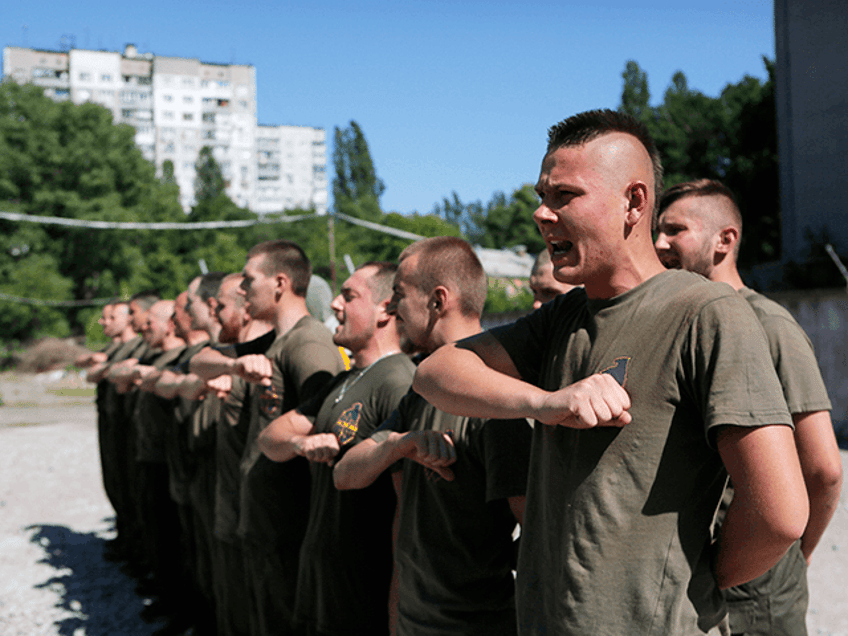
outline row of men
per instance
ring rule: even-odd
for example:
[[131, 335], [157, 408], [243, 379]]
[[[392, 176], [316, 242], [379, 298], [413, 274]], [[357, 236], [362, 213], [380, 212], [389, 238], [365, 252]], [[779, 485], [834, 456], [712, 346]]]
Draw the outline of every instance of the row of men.
[[[754, 633], [763, 623], [752, 603], [785, 617], [788, 633], [804, 633], [804, 569], [838, 501], [842, 473], [823, 386], [809, 342], [788, 314], [744, 287], [734, 265], [742, 224], [731, 196], [717, 184], [691, 183], [668, 192], [653, 244], [661, 169], [652, 140], [638, 123], [613, 111], [591, 111], [552, 127], [537, 189], [542, 202], [535, 214], [556, 278], [535, 271], [533, 285], [554, 295], [560, 283], [582, 285], [512, 325], [481, 333], [480, 320], [487, 280], [471, 247], [456, 238], [427, 239], [406, 248], [397, 266], [372, 262], [356, 270], [332, 304], [340, 324], [332, 340], [350, 351], [353, 368], [345, 372], [328, 332], [305, 312], [308, 260], [294, 244], [273, 241], [250, 250], [242, 275], [229, 275], [216, 292], [189, 292], [192, 327], [201, 328], [200, 310], [219, 321], [218, 341], [243, 341], [231, 349], [202, 345], [185, 332], [186, 349], [156, 341], [157, 305], [167, 315], [171, 305], [153, 304], [145, 333], [149, 346], [165, 350], [152, 360], [121, 362], [116, 354], [102, 369], [121, 391], [137, 383], [161, 397], [136, 400], [136, 482], [154, 491], [143, 451], [151, 430], [161, 439], [159, 494], [136, 521], [163, 545], [175, 537], [149, 526], [155, 499], [187, 482], [192, 510], [178, 514], [198, 594], [218, 620], [208, 631], [260, 634], [484, 634], [707, 633], [721, 628], [729, 597], [732, 633]], [[176, 394], [191, 402], [192, 417], [153, 415], [147, 401], [173, 399]], [[735, 492], [717, 531], [712, 522], [729, 472]], [[688, 266], [741, 292], [666, 268]], [[518, 566], [513, 563], [512, 534], [516, 521], [523, 524]], [[430, 354], [415, 374], [408, 352]], [[239, 328], [226, 327], [230, 310], [240, 310]], [[774, 597], [785, 598], [789, 588], [791, 611], [779, 609]], [[193, 463], [189, 471], [171, 456], [181, 453]], [[770, 570], [783, 557], [786, 575]], [[720, 591], [759, 578], [747, 588]], [[393, 552], [397, 587], [391, 590]]]

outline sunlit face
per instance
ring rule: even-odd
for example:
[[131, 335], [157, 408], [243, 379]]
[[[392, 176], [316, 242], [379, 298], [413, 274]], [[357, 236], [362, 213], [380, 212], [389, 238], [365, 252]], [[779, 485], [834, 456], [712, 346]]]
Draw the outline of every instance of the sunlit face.
[[200, 278], [193, 280], [187, 290], [187, 305], [186, 309], [191, 319], [190, 325], [192, 330], [206, 330], [213, 318], [208, 305], [200, 296], [197, 292], [200, 284]]
[[248, 259], [242, 271], [243, 279], [240, 288], [241, 292], [246, 298], [250, 315], [255, 318], [268, 320], [273, 319], [276, 300], [277, 281], [276, 276], [266, 274], [262, 267], [266, 256], [262, 254], [252, 256]]
[[188, 302], [188, 292], [182, 292], [176, 299], [174, 305], [173, 323], [175, 335], [183, 339], [187, 338], [191, 329], [191, 325], [192, 321], [191, 316], [187, 310]]
[[102, 328], [105, 335], [108, 335], [109, 325], [111, 323], [113, 311], [113, 305], [105, 305], [102, 310], [101, 316], [98, 320], [98, 323]]
[[373, 337], [377, 329], [378, 307], [374, 302], [371, 289], [368, 285], [368, 281], [375, 271], [371, 266], [358, 270], [345, 281], [338, 296], [334, 298], [330, 306], [334, 312], [339, 324], [336, 328], [333, 340], [336, 345], [345, 347], [354, 353], [363, 349]]
[[130, 301], [129, 306], [129, 312], [130, 324], [133, 330], [137, 333], [143, 333], [146, 326], [147, 318], [147, 312], [135, 301]]
[[671, 204], [660, 216], [658, 224], [658, 234], [655, 243], [655, 248], [660, 259], [667, 268], [682, 269], [695, 272], [709, 278], [713, 270], [714, 264], [713, 258], [719, 233], [711, 231], [703, 217], [696, 212], [700, 197], [684, 197]]
[[417, 263], [418, 257], [414, 255], [403, 260], [400, 264], [396, 273], [393, 286], [393, 294], [388, 311], [396, 317], [396, 322], [401, 348], [405, 353], [422, 352], [430, 352], [432, 331], [435, 323], [431, 315], [428, 304], [429, 298], [416, 284], [414, 274]]
[[222, 283], [217, 296], [217, 304], [215, 309], [216, 317], [221, 327], [218, 340], [223, 343], [232, 343], [237, 342], [244, 323], [245, 314], [243, 301], [240, 302], [239, 287], [243, 279], [234, 277], [225, 279]]
[[116, 337], [121, 335], [131, 324], [130, 309], [126, 303], [121, 303], [113, 306], [108, 327], [104, 329], [104, 334], [110, 337]]
[[541, 202], [533, 216], [550, 253], [555, 277], [558, 281], [574, 285], [585, 284], [588, 291], [605, 287], [612, 279], [624, 232], [624, 215], [628, 206], [628, 198], [616, 175], [609, 174], [605, 155], [615, 150], [616, 139], [610, 134], [592, 140], [581, 146], [559, 148], [545, 157], [536, 190]]
[[537, 269], [530, 278], [529, 284], [534, 297], [533, 308], [537, 309], [554, 298], [558, 295], [566, 293], [571, 290], [575, 286], [556, 280], [553, 275], [553, 267], [551, 263], [547, 263]]
[[172, 313], [171, 304], [166, 302], [156, 302], [150, 309], [148, 313], [145, 328], [143, 334], [146, 342], [153, 348], [161, 348], [172, 329]]

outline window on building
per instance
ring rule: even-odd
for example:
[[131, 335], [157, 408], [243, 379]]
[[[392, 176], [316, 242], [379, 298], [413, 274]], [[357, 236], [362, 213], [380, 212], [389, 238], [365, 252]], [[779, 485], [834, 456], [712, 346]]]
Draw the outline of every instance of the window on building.
[[100, 78], [102, 82], [111, 82], [112, 78], [111, 74], [101, 74]]
[[163, 114], [163, 118], [166, 119], [174, 119], [174, 112], [172, 111], [164, 111]]
[[163, 97], [164, 101], [169, 102], [173, 101], [173, 96], [169, 94], [164, 94]]
[[208, 80], [202, 80], [200, 84], [201, 86], [201, 88], [208, 88], [210, 85], [210, 81]]
[[240, 100], [239, 103], [240, 107], [244, 109], [247, 109], [249, 106], [249, 104], [247, 100]]
[[193, 102], [193, 98], [194, 97], [186, 95], [188, 96], [183, 96], [183, 102], [186, 103], [191, 103]]
[[54, 97], [59, 100], [68, 99], [70, 95], [69, 89], [55, 89], [54, 93]]
[[202, 115], [202, 121], [204, 122], [211, 123], [215, 123], [215, 113], [213, 112], [204, 112]]
[[164, 148], [164, 152], [169, 153], [174, 153], [175, 151], [175, 144], [171, 142], [165, 144]]
[[213, 130], [204, 130], [202, 133], [201, 137], [204, 139], [215, 139], [215, 131]]
[[183, 113], [183, 120], [188, 121], [192, 121], [193, 119], [193, 113]]
[[182, 79], [182, 85], [185, 86], [189, 87], [194, 85], [194, 82], [193, 78], [186, 77]]
[[79, 75], [79, 80], [82, 81], [91, 81], [92, 77], [91, 73], [87, 72], [81, 72]]
[[134, 114], [134, 110], [132, 109], [122, 109], [121, 113], [123, 118], [126, 119], [132, 118]]

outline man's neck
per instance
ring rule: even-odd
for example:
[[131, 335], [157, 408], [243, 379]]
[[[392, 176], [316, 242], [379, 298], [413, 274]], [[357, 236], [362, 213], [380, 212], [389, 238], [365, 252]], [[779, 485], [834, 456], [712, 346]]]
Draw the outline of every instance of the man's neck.
[[187, 335], [186, 344], [190, 346], [198, 344], [202, 342], [206, 342], [209, 338], [208, 332], [201, 330], [191, 330]]
[[667, 271], [651, 246], [651, 253], [632, 255], [623, 254], [611, 265], [612, 269], [600, 280], [584, 281], [584, 287], [589, 298], [596, 299], [608, 299], [616, 297], [638, 286], [657, 275]]
[[369, 342], [366, 347], [357, 351], [352, 351], [352, 360], [354, 366], [361, 369], [369, 366], [384, 357], [400, 352], [400, 345], [397, 337], [380, 337], [382, 332], [378, 332]]
[[128, 327], [120, 334], [119, 338], [122, 343], [126, 343], [134, 339], [137, 335], [135, 331]]
[[181, 347], [185, 346], [185, 342], [183, 339], [171, 334], [166, 337], [163, 341], [160, 348], [164, 351], [169, 351]]
[[238, 342], [248, 342], [266, 334], [274, 328], [273, 324], [269, 321], [257, 319], [251, 319], [242, 329], [239, 335]]
[[479, 334], [482, 330], [479, 317], [468, 317], [460, 315], [453, 315], [440, 319], [434, 327], [426, 352], [431, 353], [443, 345], [451, 343]]
[[729, 285], [738, 291], [745, 286], [739, 274], [735, 264], [726, 264], [723, 263], [714, 268], [710, 274], [709, 279], [715, 282], [723, 282]]
[[291, 295], [281, 299], [276, 308], [273, 325], [277, 333], [277, 338], [283, 335], [293, 328], [303, 317], [310, 315], [306, 307], [305, 298]]

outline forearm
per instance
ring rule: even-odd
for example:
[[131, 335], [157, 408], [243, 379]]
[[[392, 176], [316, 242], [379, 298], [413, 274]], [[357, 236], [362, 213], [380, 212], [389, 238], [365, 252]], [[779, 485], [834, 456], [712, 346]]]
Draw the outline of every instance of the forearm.
[[795, 425], [795, 440], [805, 484], [809, 498], [810, 518], [801, 540], [801, 548], [805, 558], [809, 562], [814, 551], [838, 506], [841, 492], [843, 473], [840, 454], [829, 413], [824, 411], [792, 415]]
[[489, 367], [475, 352], [447, 344], [432, 354], [419, 365], [413, 383], [414, 390], [439, 409], [452, 414], [485, 418], [505, 418], [538, 417], [538, 405], [543, 402], [547, 392], [521, 380]]
[[154, 387], [153, 391], [156, 395], [165, 399], [171, 399], [176, 397], [179, 384], [184, 376], [170, 371], [166, 370], [159, 377]]
[[207, 392], [206, 381], [197, 375], [192, 373], [183, 377], [177, 388], [176, 395], [191, 400], [197, 400]]
[[313, 429], [312, 423], [307, 418], [292, 410], [271, 422], [260, 434], [258, 440], [258, 445], [262, 453], [273, 461], [280, 462], [288, 461], [298, 456], [302, 456], [301, 447]]
[[207, 347], [192, 357], [189, 365], [190, 371], [204, 381], [226, 374], [231, 374], [236, 361], [234, 358], [231, 358], [214, 349]]
[[333, 473], [335, 486], [338, 490], [359, 489], [364, 488], [370, 485], [387, 469], [404, 456], [400, 451], [397, 442], [403, 435], [393, 432], [386, 441], [378, 443], [371, 439], [363, 440], [347, 452], [341, 460], [335, 465]]
[[734, 484], [734, 497], [721, 528], [715, 561], [715, 574], [719, 587], [723, 589], [747, 582], [768, 571], [803, 533], [808, 521], [808, 501], [790, 427], [775, 425], [752, 429], [730, 426], [723, 427], [717, 435], [718, 448]]
[[100, 363], [102, 364], [97, 364], [88, 369], [86, 373], [86, 378], [88, 382], [96, 384], [100, 382], [104, 378], [106, 373], [109, 369], [109, 365], [106, 363]]

